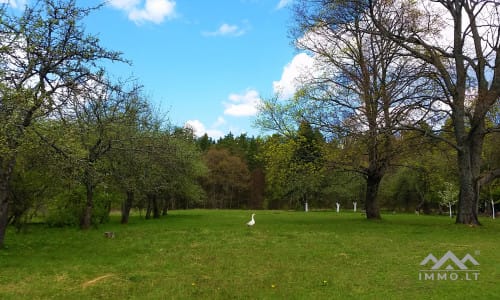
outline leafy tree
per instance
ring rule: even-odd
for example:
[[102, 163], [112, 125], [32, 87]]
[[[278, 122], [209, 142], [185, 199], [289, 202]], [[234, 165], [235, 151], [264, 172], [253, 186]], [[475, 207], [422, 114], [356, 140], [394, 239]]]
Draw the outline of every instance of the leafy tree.
[[138, 170], [140, 186], [139, 191], [145, 195], [147, 207], [146, 218], [159, 218], [162, 214], [166, 214], [168, 207], [175, 207], [176, 203], [187, 208], [201, 201], [204, 197], [204, 193], [199, 184], [200, 179], [206, 175], [207, 170], [203, 162], [201, 153], [196, 143], [191, 130], [178, 128], [169, 129], [160, 122], [154, 122], [155, 126], [149, 130], [141, 133], [142, 149], [140, 149], [143, 162]]
[[453, 184], [449, 182], [445, 182], [444, 184], [444, 188], [439, 193], [441, 199], [440, 204], [449, 208], [449, 213], [451, 219], [452, 217], [452, 207], [458, 200], [458, 191], [457, 187]]
[[106, 60], [122, 61], [120, 53], [106, 50], [96, 37], [86, 34], [82, 25], [82, 20], [95, 9], [79, 8], [74, 0], [63, 1], [55, 0], [38, 0], [27, 6], [21, 14], [9, 10], [4, 2], [0, 8], [0, 65], [2, 70], [0, 80], [0, 117], [2, 126], [0, 133], [0, 247], [3, 246], [9, 211], [8, 195], [11, 189], [11, 179], [17, 159], [17, 150], [22, 143], [29, 142], [24, 139], [26, 132], [38, 118], [48, 115], [56, 109], [64, 107], [67, 97], [74, 87], [87, 82], [88, 77], [97, 71], [99, 62]]
[[277, 135], [273, 135], [264, 143], [261, 155], [265, 166], [267, 195], [269, 208], [281, 208], [286, 205], [290, 208], [294, 208], [299, 205], [311, 202], [319, 197], [324, 186], [324, 175], [325, 173], [322, 148], [323, 144], [322, 136], [313, 130], [309, 123], [302, 122], [296, 135], [292, 138]]
[[208, 169], [208, 173], [203, 184], [208, 196], [208, 207], [217, 208], [236, 208], [241, 206], [240, 200], [242, 195], [248, 193], [249, 185], [249, 180], [250, 174], [246, 164], [239, 156], [233, 155], [226, 149], [215, 148], [211, 148], [204, 156], [205, 163]]
[[169, 188], [167, 192], [170, 198], [170, 204], [172, 208], [176, 208], [176, 202], [179, 207], [188, 208], [198, 205], [206, 197], [205, 193], [200, 184], [200, 180], [207, 175], [208, 169], [203, 160], [202, 154], [197, 147], [193, 132], [184, 128], [176, 128], [170, 141], [175, 150], [172, 165], [167, 171], [170, 175], [170, 181]]
[[437, 192], [442, 186], [442, 181], [455, 181], [457, 172], [452, 163], [457, 159], [455, 155], [447, 145], [438, 140], [431, 140], [426, 136], [426, 132], [432, 132], [431, 126], [425, 122], [421, 122], [418, 127], [421, 131], [402, 131], [396, 140], [396, 148], [406, 155], [398, 157], [393, 163], [395, 167], [383, 184], [381, 188], [386, 190], [381, 192], [385, 198], [385, 204], [390, 206], [391, 209], [399, 209], [403, 207], [406, 211], [416, 210], [420, 212], [422, 209], [424, 213], [430, 213], [431, 209], [435, 208], [438, 202]]
[[292, 158], [291, 167], [295, 174], [293, 181], [298, 181], [295, 185], [299, 188], [297, 192], [301, 194], [302, 202], [307, 206], [310, 197], [316, 195], [315, 191], [319, 190], [323, 180], [323, 170], [324, 163], [322, 149], [323, 137], [318, 130], [314, 130], [308, 122], [302, 121], [297, 132], [296, 145]]
[[[21, 230], [26, 223], [30, 221], [34, 217], [39, 216], [42, 211], [46, 209], [48, 200], [59, 192], [58, 187], [60, 182], [58, 176], [59, 169], [56, 167], [57, 163], [52, 151], [41, 143], [24, 143], [18, 149], [15, 169], [12, 175], [10, 201], [10, 209], [9, 224], [14, 225], [17, 230]], [[25, 137], [35, 140], [38, 138], [30, 130]]]
[[38, 135], [61, 155], [75, 171], [79, 182], [84, 186], [86, 195], [80, 216], [80, 228], [87, 229], [92, 225], [92, 217], [95, 205], [94, 195], [97, 187], [105, 181], [105, 174], [109, 172], [109, 165], [105, 158], [114, 145], [122, 136], [119, 131], [129, 122], [129, 114], [133, 114], [137, 111], [136, 98], [139, 87], [133, 86], [130, 91], [124, 91], [124, 83], [114, 85], [100, 76], [78, 89], [78, 93], [72, 94], [67, 106], [60, 113], [61, 120], [57, 123], [57, 127], [47, 128], [45, 132], [39, 132]]
[[205, 133], [204, 135], [197, 140], [197, 144], [198, 144], [202, 152], [206, 152], [215, 142]]
[[124, 224], [128, 223], [130, 211], [136, 203], [135, 198], [141, 184], [141, 174], [149, 154], [144, 147], [145, 143], [144, 138], [145, 133], [154, 126], [154, 116], [152, 111], [146, 100], [142, 96], [140, 90], [136, 90], [136, 93], [130, 95], [129, 107], [126, 114], [117, 126], [116, 131], [118, 135], [117, 139], [107, 156], [110, 166], [110, 171], [111, 175], [108, 180], [120, 191], [124, 194], [124, 199], [121, 205], [121, 223]]
[[262, 163], [258, 158], [262, 141], [260, 138], [248, 137], [245, 133], [235, 137], [231, 132], [216, 142], [214, 142], [206, 136], [201, 137], [197, 141], [206, 152], [211, 147], [227, 150], [232, 155], [239, 157], [246, 166], [250, 172], [249, 191], [239, 195], [239, 205], [241, 206], [257, 208], [262, 207], [264, 194], [265, 176]]

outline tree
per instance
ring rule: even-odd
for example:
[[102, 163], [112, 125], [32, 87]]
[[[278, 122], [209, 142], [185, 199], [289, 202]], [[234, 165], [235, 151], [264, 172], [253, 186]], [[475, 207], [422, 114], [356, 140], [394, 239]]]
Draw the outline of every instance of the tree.
[[[201, 179], [207, 175], [208, 169], [204, 162], [202, 154], [196, 143], [194, 134], [192, 130], [184, 128], [174, 128], [170, 141], [171, 146], [174, 150], [171, 159], [171, 164], [167, 170], [169, 177], [169, 184], [167, 192], [170, 203], [165, 203], [164, 208], [170, 205], [173, 209], [177, 205], [186, 209], [198, 205], [206, 197], [205, 193], [200, 183]], [[164, 215], [167, 211], [163, 209]]]
[[121, 123], [116, 130], [119, 134], [119, 136], [111, 150], [108, 157], [110, 163], [111, 177], [111, 183], [124, 193], [124, 199], [121, 205], [121, 224], [127, 224], [129, 219], [130, 211], [135, 203], [135, 197], [141, 185], [141, 175], [144, 168], [144, 164], [147, 163], [149, 154], [145, 148], [145, 133], [154, 126], [154, 115], [145, 99], [143, 99], [139, 90], [138, 93], [131, 96], [131, 106]]
[[[415, 109], [410, 100], [414, 98], [430, 97], [433, 93], [432, 87], [427, 79], [419, 80], [415, 73], [426, 72], [425, 65], [398, 55], [398, 45], [385, 37], [371, 34], [374, 26], [369, 17], [366, 1], [343, 1], [339, 0], [309, 1], [298, 1], [295, 12], [296, 20], [294, 35], [296, 46], [300, 49], [312, 54], [315, 64], [311, 71], [303, 76], [301, 88], [290, 102], [295, 116], [306, 120], [334, 138], [344, 140], [345, 144], [357, 149], [351, 153], [359, 158], [331, 162], [337, 168], [348, 169], [363, 175], [366, 180], [365, 208], [367, 219], [380, 219], [380, 211], [377, 197], [380, 184], [394, 158], [399, 152], [394, 146], [394, 139], [398, 132], [398, 122], [412, 118], [411, 113]], [[268, 102], [262, 112], [267, 115], [268, 123], [275, 123], [274, 128], [287, 128], [280, 112], [286, 111], [288, 107], [280, 108]], [[385, 26], [393, 26], [388, 21]]]
[[209, 137], [207, 133], [204, 134], [204, 135], [197, 140], [197, 144], [198, 144], [201, 150], [201, 151], [206, 152], [210, 147], [210, 146], [214, 144], [213, 140]]
[[80, 228], [87, 229], [91, 226], [95, 201], [94, 197], [96, 188], [105, 181], [105, 177], [111, 168], [105, 159], [112, 148], [122, 138], [126, 138], [119, 131], [129, 124], [130, 115], [135, 115], [138, 109], [137, 95], [140, 87], [136, 85], [131, 86], [131, 91], [125, 91], [126, 83], [112, 84], [101, 75], [78, 87], [74, 87], [74, 92], [68, 95], [69, 100], [64, 110], [59, 112], [60, 122], [50, 122], [56, 126], [46, 128], [45, 132], [37, 131], [40, 138], [53, 148], [64, 159], [77, 176], [77, 180], [84, 186], [86, 195], [80, 216]]
[[317, 130], [313, 130], [309, 123], [304, 121], [300, 123], [299, 130], [293, 136], [289, 137], [274, 135], [267, 139], [262, 148], [261, 155], [265, 166], [266, 182], [268, 205], [271, 208], [281, 208], [285, 207], [292, 208], [312, 203], [317, 200], [325, 187], [325, 167], [323, 153], [324, 142], [322, 136]]
[[291, 167], [295, 174], [294, 178], [298, 179], [296, 184], [293, 184], [298, 187], [298, 191], [301, 195], [301, 201], [305, 206], [307, 211], [309, 199], [316, 194], [323, 182], [324, 168], [324, 163], [322, 149], [324, 140], [319, 130], [314, 130], [307, 121], [301, 121], [299, 127], [296, 139], [296, 147], [292, 156]]
[[208, 173], [203, 184], [208, 195], [208, 206], [214, 208], [236, 208], [241, 206], [240, 199], [242, 195], [248, 192], [249, 186], [249, 180], [250, 174], [246, 163], [239, 157], [235, 155], [231, 155], [227, 149], [211, 148], [204, 156], [204, 160], [208, 169]]
[[[498, 123], [488, 128], [485, 121], [489, 111], [500, 103], [500, 33], [498, 29], [500, 22], [500, 7], [496, 1], [455, 0], [417, 1], [386, 1], [370, 0], [370, 13], [380, 35], [386, 37], [404, 49], [405, 53], [427, 64], [433, 68], [432, 76], [442, 89], [444, 96], [441, 100], [452, 120], [454, 137], [445, 141], [457, 151], [460, 188], [458, 210], [456, 223], [479, 225], [477, 210], [483, 145], [486, 134], [499, 129]], [[385, 24], [387, 19], [397, 20], [399, 24], [390, 29]]]
[[138, 155], [141, 159], [140, 168], [135, 171], [139, 176], [138, 191], [145, 194], [147, 207], [146, 218], [158, 218], [166, 214], [168, 207], [175, 207], [176, 203], [187, 208], [203, 200], [204, 194], [199, 182], [207, 173], [206, 167], [203, 163], [201, 152], [195, 141], [192, 130], [184, 128], [170, 128], [161, 120], [156, 120], [151, 128], [142, 132], [140, 139], [142, 144]]
[[38, 118], [48, 115], [56, 109], [64, 106], [66, 102], [65, 95], [76, 86], [87, 81], [88, 77], [97, 71], [99, 62], [103, 60], [123, 61], [120, 53], [107, 50], [101, 46], [97, 38], [86, 34], [81, 22], [93, 9], [77, 7], [75, 0], [62, 1], [56, 0], [38, 0], [26, 7], [21, 15], [10, 11], [5, 3], [0, 6], [0, 65], [2, 70], [0, 74], [0, 115], [2, 127], [0, 133], [0, 247], [3, 246], [9, 211], [8, 196], [10, 192], [11, 177], [16, 163], [17, 151], [21, 144], [27, 142], [24, 138], [26, 132]]
[[455, 185], [449, 182], [444, 182], [444, 189], [439, 192], [439, 195], [441, 199], [440, 204], [449, 208], [449, 215], [451, 219], [452, 217], [452, 207], [458, 200], [458, 190]]
[[453, 163], [456, 159], [456, 155], [446, 144], [439, 140], [431, 140], [426, 136], [426, 132], [431, 132], [433, 127], [423, 121], [422, 123], [418, 125], [419, 131], [404, 131], [397, 137], [395, 146], [406, 155], [398, 157], [393, 163], [395, 167], [384, 182], [382, 187], [385, 198], [385, 204], [389, 204], [392, 209], [398, 209], [402, 206], [408, 211], [422, 211], [427, 214], [431, 212], [431, 209], [436, 207], [438, 200], [437, 192], [442, 186], [442, 181], [455, 181], [456, 177], [457, 171]]
[[[10, 209], [9, 224], [15, 226], [17, 230], [21, 230], [24, 225], [36, 216], [40, 216], [40, 212], [42, 208], [47, 207], [48, 199], [56, 194], [59, 186], [55, 182], [59, 183], [58, 172], [56, 161], [52, 151], [42, 143], [24, 143], [18, 149], [15, 169], [11, 178], [11, 186], [9, 204]], [[30, 131], [30, 139], [37, 139], [36, 135]]]

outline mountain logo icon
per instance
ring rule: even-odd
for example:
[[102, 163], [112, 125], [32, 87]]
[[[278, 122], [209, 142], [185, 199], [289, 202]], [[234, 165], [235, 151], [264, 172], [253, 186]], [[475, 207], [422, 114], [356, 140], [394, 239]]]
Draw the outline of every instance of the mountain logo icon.
[[466, 265], [468, 262], [477, 267], [479, 264], [470, 254], [466, 254], [463, 259], [459, 259], [452, 251], [448, 251], [445, 255], [438, 260], [432, 253], [427, 256], [419, 265], [424, 266], [431, 262], [435, 264], [429, 270], [457, 270], [455, 269], [464, 270], [468, 270], [468, 267]]

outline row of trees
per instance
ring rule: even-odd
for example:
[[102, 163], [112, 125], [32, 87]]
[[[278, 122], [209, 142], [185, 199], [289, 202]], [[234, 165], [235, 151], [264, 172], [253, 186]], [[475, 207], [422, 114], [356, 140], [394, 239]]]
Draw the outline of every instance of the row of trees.
[[[0, 154], [0, 246], [2, 246], [10, 212], [9, 206], [17, 205], [18, 198], [12, 196], [13, 188], [13, 177], [18, 164], [19, 154], [23, 148], [29, 147], [34, 136], [40, 136], [50, 142], [43, 134], [43, 127], [36, 131], [33, 126], [44, 118], [46, 127], [51, 127], [51, 121], [60, 113], [67, 114], [70, 108], [82, 105], [95, 86], [97, 94], [107, 94], [109, 88], [103, 77], [103, 71], [97, 63], [105, 60], [116, 61], [123, 61], [120, 53], [108, 50], [100, 46], [98, 39], [85, 33], [80, 22], [92, 10], [77, 8], [73, 0], [66, 3], [59, 1], [38, 1], [31, 6], [26, 8], [21, 15], [13, 13], [5, 3], [0, 5], [0, 57], [1, 73], [0, 92], [1, 96], [0, 111], [2, 126], [0, 134], [1, 143]], [[86, 156], [86, 163], [81, 163], [90, 189], [95, 185], [89, 180], [99, 156], [108, 150], [106, 143], [95, 141], [94, 146], [89, 146], [92, 153]], [[93, 203], [90, 197], [89, 204]]]
[[83, 19], [96, 8], [84, 8], [77, 6], [74, 0], [41, 0], [30, 2], [21, 13], [10, 10], [6, 3], [0, 5], [0, 118], [2, 126], [0, 130], [0, 248], [3, 245], [7, 224], [22, 224], [22, 220], [42, 213], [51, 224], [79, 224], [83, 230], [107, 218], [114, 197], [125, 195], [122, 202], [122, 222], [126, 223], [131, 206], [146, 207], [146, 217], [159, 216], [167, 207], [162, 200], [165, 196], [196, 199], [202, 193], [196, 179], [207, 171], [193, 140], [192, 131], [170, 127], [151, 107], [136, 80], [111, 80], [102, 66], [108, 61], [128, 63], [119, 52], [108, 50], [101, 46], [98, 38], [86, 33], [83, 26]]

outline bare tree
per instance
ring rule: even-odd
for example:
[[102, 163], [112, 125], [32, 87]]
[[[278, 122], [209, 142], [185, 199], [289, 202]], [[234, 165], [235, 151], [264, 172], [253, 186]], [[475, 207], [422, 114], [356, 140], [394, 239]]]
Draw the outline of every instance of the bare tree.
[[[413, 122], [422, 109], [414, 105], [415, 101], [424, 106], [433, 106], [433, 90], [429, 80], [420, 78], [415, 75], [426, 72], [426, 66], [416, 60], [400, 55], [400, 46], [392, 40], [372, 33], [375, 27], [369, 16], [369, 11], [365, 1], [347, 1], [333, 0], [311, 1], [300, 1], [295, 10], [296, 26], [293, 32], [297, 47], [310, 53], [317, 63], [303, 79], [302, 88], [295, 96], [294, 103], [295, 114], [336, 137], [345, 141], [344, 150], [352, 146], [359, 148], [351, 154], [362, 152], [361, 159], [351, 156], [346, 159], [333, 161], [334, 168], [348, 169], [364, 176], [366, 183], [365, 204], [367, 219], [380, 219], [380, 212], [377, 199], [380, 182], [399, 151], [395, 146], [394, 142], [399, 130], [398, 124], [404, 120]], [[392, 28], [394, 23], [386, 20], [385, 26]]]
[[[485, 136], [489, 133], [500, 129], [497, 121], [487, 128], [486, 120], [489, 111], [500, 104], [500, 6], [497, 1], [457, 0], [424, 0], [416, 1], [396, 0], [388, 1], [370, 0], [370, 15], [379, 33], [404, 49], [408, 54], [432, 67], [435, 75], [434, 79], [439, 85], [445, 95], [442, 100], [452, 121], [454, 138], [444, 140], [456, 150], [460, 185], [457, 223], [477, 225], [479, 221], [477, 215], [478, 197], [480, 189], [481, 178], [487, 178], [499, 173], [496, 169], [487, 174], [481, 174], [482, 155]], [[385, 24], [388, 19], [397, 20], [400, 25], [390, 28]]]

